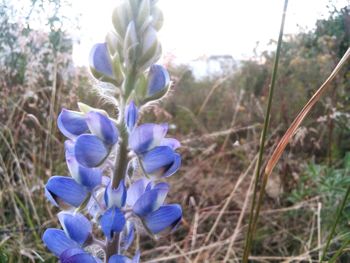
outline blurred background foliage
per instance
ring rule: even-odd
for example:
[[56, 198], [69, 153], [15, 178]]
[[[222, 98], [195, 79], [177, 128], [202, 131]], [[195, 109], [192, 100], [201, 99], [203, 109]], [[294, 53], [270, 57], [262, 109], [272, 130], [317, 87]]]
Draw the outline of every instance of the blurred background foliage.
[[[76, 109], [77, 100], [94, 106], [109, 107], [104, 100], [95, 98], [94, 83], [86, 68], [74, 66], [72, 59], [73, 39], [64, 29], [68, 26], [79, 27], [75, 19], [65, 17], [62, 9], [69, 8], [69, 2], [61, 0], [33, 0], [21, 13], [7, 0], [1, 0], [0, 7], [0, 248], [0, 262], [55, 262], [40, 242], [42, 231], [49, 226], [57, 227], [56, 210], [45, 201], [43, 187], [49, 176], [55, 174], [66, 175], [67, 171], [64, 164], [63, 138], [57, 131], [55, 120], [62, 107]], [[275, 52], [266, 51], [245, 61], [236, 61], [230, 70], [223, 64], [222, 74], [197, 78], [191, 66], [175, 64], [170, 58], [165, 60], [175, 85], [170, 96], [149, 108], [153, 115], [142, 120], [169, 121], [172, 134], [181, 139], [184, 165], [180, 174], [171, 179], [174, 185], [169, 198], [181, 201], [185, 212], [183, 224], [175, 234], [156, 241], [147, 240], [140, 243], [148, 250], [141, 256], [144, 260], [153, 258], [170, 262], [220, 262], [227, 256], [232, 262], [242, 254], [245, 222], [237, 224], [240, 213], [245, 211], [252, 171], [249, 167], [257, 151]], [[268, 256], [280, 258], [270, 262], [281, 262], [283, 258], [300, 257], [304, 260], [317, 259], [317, 246], [326, 239], [337, 205], [350, 182], [350, 65], [338, 75], [330, 91], [300, 128], [268, 184], [266, 201], [253, 251], [256, 261], [266, 262]], [[267, 156], [302, 107], [327, 77], [350, 45], [350, 7], [339, 9], [332, 8], [328, 18], [317, 21], [314, 30], [284, 37], [276, 91], [273, 102], [270, 135], [266, 152]], [[333, 250], [350, 240], [349, 229], [350, 212], [349, 207], [344, 213]], [[37, 29], [31, 24], [38, 17], [44, 17], [46, 29]], [[344, 254], [341, 262], [347, 262], [350, 255]], [[219, 224], [213, 224], [219, 215]], [[241, 231], [235, 235], [235, 228]], [[318, 219], [322, 227], [318, 228]], [[228, 199], [228, 206], [223, 205]]]

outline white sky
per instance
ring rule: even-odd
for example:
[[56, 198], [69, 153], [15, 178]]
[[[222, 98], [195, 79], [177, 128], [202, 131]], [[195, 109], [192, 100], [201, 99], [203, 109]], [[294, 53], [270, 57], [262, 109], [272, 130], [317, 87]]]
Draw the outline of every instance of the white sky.
[[[249, 58], [258, 40], [260, 44], [258, 51], [265, 50], [270, 39], [276, 39], [279, 31], [282, 10], [284, 1], [280, 0], [159, 0], [158, 4], [164, 12], [164, 25], [160, 32], [159, 37], [163, 47], [163, 54], [172, 53], [180, 62], [186, 62], [204, 55], [217, 55], [230, 54], [236, 59]], [[77, 13], [81, 13], [79, 37], [80, 44], [75, 44], [73, 57], [76, 64], [81, 65], [87, 65], [89, 51], [92, 45], [97, 42], [103, 42], [106, 33], [111, 27], [111, 14], [113, 9], [117, 4], [119, 0], [72, 0], [73, 10]], [[299, 32], [299, 26], [305, 29], [312, 29], [318, 18], [328, 17], [327, 4], [331, 3], [339, 8], [350, 4], [350, 0], [289, 0], [285, 30], [286, 34]]]

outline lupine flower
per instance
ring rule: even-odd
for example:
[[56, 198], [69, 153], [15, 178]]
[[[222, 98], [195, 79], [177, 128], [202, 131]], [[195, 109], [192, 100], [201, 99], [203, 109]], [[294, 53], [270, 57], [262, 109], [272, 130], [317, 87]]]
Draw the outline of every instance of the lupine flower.
[[180, 206], [176, 204], [166, 205], [163, 204], [169, 189], [169, 185], [166, 183], [159, 183], [155, 184], [147, 179], [139, 179], [133, 185], [129, 186], [127, 204], [133, 209], [133, 213], [141, 219], [143, 223], [147, 228], [147, 230], [155, 234], [157, 234], [167, 229], [173, 229], [182, 218], [182, 211]]
[[[61, 132], [73, 141], [74, 141], [74, 154], [70, 154], [83, 166], [88, 167], [96, 167], [102, 164], [109, 154], [113, 146], [117, 143], [119, 134], [117, 129], [112, 121], [108, 117], [101, 113], [96, 111], [91, 111], [85, 114], [81, 114], [77, 112], [69, 111], [63, 109], [58, 118], [58, 126]], [[92, 133], [85, 133], [90, 132]]]
[[159, 177], [168, 177], [175, 173], [179, 168], [181, 164], [181, 158], [179, 154], [174, 151], [181, 145], [176, 139], [169, 138], [165, 138], [168, 128], [166, 124], [159, 125], [153, 124], [143, 124], [133, 129], [129, 139], [129, 147], [137, 154], [141, 161], [143, 167], [147, 174]]
[[61, 224], [64, 230], [56, 229], [51, 228], [46, 230], [43, 235], [43, 240], [48, 249], [58, 257], [67, 259], [73, 254], [66, 252], [70, 249], [79, 249], [88, 243], [91, 237], [92, 226], [89, 220], [81, 214], [78, 213], [74, 214], [65, 212], [61, 212], [58, 216]]
[[[167, 124], [158, 124], [148, 123], [137, 125], [139, 118], [138, 107], [147, 107], [147, 102], [159, 99], [166, 94], [170, 84], [169, 74], [164, 67], [154, 64], [160, 56], [161, 48], [157, 35], [163, 21], [162, 13], [156, 6], [156, 1], [150, 0], [135, 1], [131, 0], [123, 0], [113, 13], [112, 20], [115, 29], [108, 33], [105, 43], [99, 43], [93, 46], [89, 59], [92, 75], [100, 81], [111, 83], [117, 90], [111, 101], [116, 101], [116, 110], [120, 115], [117, 120], [111, 119], [104, 110], [94, 108], [82, 103], [78, 103], [80, 111], [63, 109], [57, 118], [58, 128], [67, 139], [65, 143], [65, 157], [70, 176], [54, 176], [49, 179], [45, 187], [45, 195], [52, 204], [64, 210], [57, 215], [63, 229], [48, 228], [43, 234], [42, 239], [48, 249], [63, 263], [102, 263], [102, 259], [109, 263], [140, 263], [140, 251], [131, 259], [124, 255], [134, 240], [135, 232], [156, 235], [173, 230], [182, 219], [182, 208], [177, 204], [166, 204], [165, 200], [170, 189], [169, 183], [156, 181], [174, 174], [181, 166], [181, 156], [175, 151], [180, 145], [178, 140], [165, 137], [168, 130]], [[91, 245], [100, 247], [105, 252], [105, 258], [89, 253]], [[104, 235], [104, 241], [94, 235], [93, 222]], [[115, 240], [120, 240], [116, 246]]]

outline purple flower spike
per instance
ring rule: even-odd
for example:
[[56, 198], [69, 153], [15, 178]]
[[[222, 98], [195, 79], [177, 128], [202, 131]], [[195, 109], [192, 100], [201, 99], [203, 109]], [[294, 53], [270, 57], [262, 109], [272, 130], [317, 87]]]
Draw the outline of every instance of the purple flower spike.
[[45, 244], [50, 251], [58, 257], [65, 251], [70, 248], [77, 248], [80, 246], [75, 242], [67, 237], [63, 230], [56, 229], [52, 228], [48, 228], [44, 233], [42, 237], [42, 239]]
[[132, 100], [129, 105], [126, 107], [125, 112], [125, 122], [129, 133], [132, 131], [136, 124], [138, 117], [138, 110], [134, 102]]
[[111, 59], [107, 48], [107, 44], [105, 43], [98, 43], [93, 46], [90, 53], [89, 62], [90, 67], [94, 76], [99, 79], [104, 76], [114, 79], [113, 73], [113, 70], [111, 62]]
[[109, 154], [109, 150], [102, 140], [97, 137], [96, 135], [85, 134], [78, 137], [75, 146], [75, 157], [78, 162], [82, 165], [86, 167], [96, 167], [102, 164]]
[[144, 222], [147, 227], [152, 233], [157, 234], [167, 229], [172, 230], [180, 221], [182, 217], [182, 210], [180, 205], [176, 204], [172, 204], [170, 205], [166, 205], [162, 206], [157, 210], [149, 214], [144, 218]]
[[84, 114], [80, 113], [81, 112], [71, 111], [66, 109], [62, 109], [62, 110], [58, 117], [57, 122], [59, 130], [67, 137], [71, 139], [75, 139], [78, 136], [88, 131], [88, 127], [86, 123]]
[[92, 230], [92, 226], [91, 223], [86, 217], [79, 213], [61, 212], [58, 214], [58, 218], [67, 236], [76, 242], [80, 245], [84, 245], [85, 243], [91, 235]]
[[63, 252], [60, 257], [60, 262], [63, 263], [77, 263], [81, 262], [88, 263], [98, 263], [102, 262], [100, 260], [95, 258], [80, 248], [70, 248]]
[[155, 64], [151, 66], [148, 76], [148, 81], [147, 96], [151, 97], [158, 94], [159, 93], [163, 94], [166, 90], [170, 83], [170, 77], [168, 72], [163, 66]]
[[94, 112], [92, 111], [86, 114], [86, 121], [91, 133], [95, 135], [105, 142], [106, 144], [111, 145], [115, 144], [118, 140], [118, 131], [116, 127], [112, 121], [106, 116], [105, 115], [98, 112]]
[[163, 124], [159, 125], [155, 124], [147, 123], [134, 128], [129, 138], [129, 145], [130, 147], [135, 153], [140, 154], [146, 152], [154, 147], [158, 146], [164, 138], [167, 132], [168, 128], [167, 124]]
[[65, 208], [70, 206], [77, 207], [84, 201], [87, 196], [87, 190], [82, 186], [76, 182], [73, 178], [62, 176], [52, 176], [48, 181], [45, 187], [45, 194], [48, 199], [53, 205], [58, 206]]
[[110, 208], [104, 213], [100, 219], [100, 224], [103, 232], [109, 241], [110, 240], [112, 239], [114, 233], [119, 233], [123, 230], [125, 223], [125, 219], [124, 215], [120, 210], [120, 209], [116, 207], [111, 207], [113, 208]]
[[115, 206], [116, 207], [120, 208], [124, 206], [126, 201], [126, 198], [127, 194], [124, 180], [122, 180], [119, 185], [117, 189], [112, 189], [112, 187], [111, 183], [108, 184], [106, 188], [104, 196], [105, 202], [108, 208]]

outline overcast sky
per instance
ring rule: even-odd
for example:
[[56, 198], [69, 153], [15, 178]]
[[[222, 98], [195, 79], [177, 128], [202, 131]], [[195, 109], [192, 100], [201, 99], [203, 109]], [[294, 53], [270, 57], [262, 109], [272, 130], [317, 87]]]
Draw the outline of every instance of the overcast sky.
[[[260, 51], [265, 49], [269, 40], [277, 38], [284, 0], [159, 0], [158, 4], [164, 12], [164, 25], [160, 32], [160, 38], [163, 48], [163, 54], [170, 53], [176, 56], [178, 60], [184, 62], [192, 60], [204, 55], [217, 55], [230, 54], [236, 59], [248, 58], [259, 40]], [[111, 12], [119, 0], [72, 0], [73, 8], [76, 13], [81, 13], [80, 22], [81, 29], [78, 37], [80, 44], [74, 44], [74, 61], [78, 64], [86, 64], [90, 47], [97, 42], [103, 42], [106, 33], [111, 26]], [[285, 29], [286, 34], [299, 32], [301, 26], [304, 30], [313, 28], [317, 19], [328, 16], [327, 6], [330, 2], [339, 8], [350, 4], [350, 0], [289, 0], [289, 4]]]

